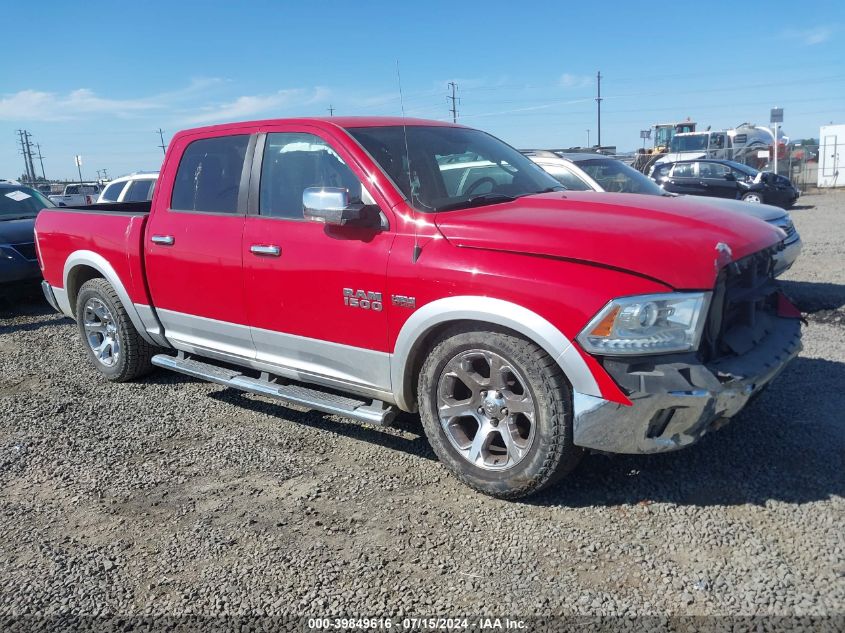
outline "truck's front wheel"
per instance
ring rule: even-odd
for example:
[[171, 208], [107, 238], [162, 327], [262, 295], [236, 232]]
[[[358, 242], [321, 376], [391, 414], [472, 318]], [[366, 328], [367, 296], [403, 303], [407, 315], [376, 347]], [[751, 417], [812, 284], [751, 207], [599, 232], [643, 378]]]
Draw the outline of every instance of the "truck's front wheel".
[[97, 278], [84, 282], [77, 297], [76, 313], [79, 330], [87, 352], [98, 370], [110, 381], [121, 382], [130, 380], [150, 372], [153, 367], [150, 361], [155, 349], [140, 336], [113, 288], [105, 279]]
[[435, 346], [421, 368], [418, 386], [419, 409], [427, 437], [440, 460], [464, 483], [484, 493], [503, 498], [517, 498], [531, 494], [553, 483], [576, 466], [583, 452], [572, 443], [571, 392], [559, 366], [543, 349], [531, 342], [506, 332], [477, 330], [462, 328], [447, 332]]

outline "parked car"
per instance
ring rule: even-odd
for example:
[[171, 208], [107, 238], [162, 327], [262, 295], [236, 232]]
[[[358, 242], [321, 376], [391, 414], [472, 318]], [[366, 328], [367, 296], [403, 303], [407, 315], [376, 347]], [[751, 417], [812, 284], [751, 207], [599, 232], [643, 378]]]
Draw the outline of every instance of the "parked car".
[[99, 203], [151, 201], [155, 185], [159, 175], [159, 171], [151, 171], [147, 172], [141, 171], [117, 178], [106, 184], [97, 201]]
[[33, 233], [36, 215], [42, 208], [52, 208], [54, 205], [38, 191], [30, 187], [17, 184], [0, 183], [0, 285], [41, 279], [41, 272], [37, 260]]
[[587, 191], [632, 193], [662, 196], [665, 192], [655, 182], [621, 161], [596, 153], [559, 154], [549, 151], [525, 151], [525, 155], [545, 170], [569, 190], [574, 191]]
[[573, 469], [585, 448], [618, 453], [655, 453], [687, 447], [737, 413], [779, 373], [801, 348], [800, 314], [779, 291], [771, 274], [783, 232], [753, 218], [726, 213], [692, 199], [569, 191], [519, 152], [484, 132], [448, 123], [402, 118], [335, 117], [319, 119], [285, 119], [214, 126], [178, 133], [168, 147], [153, 202], [98, 205], [96, 210], [47, 209], [37, 216], [36, 230], [47, 301], [78, 324], [81, 341], [92, 363], [108, 381], [127, 381], [160, 366], [226, 386], [374, 424], [388, 424], [399, 410], [418, 411], [437, 457], [462, 481], [487, 494], [516, 499], [548, 486]]
[[800, 195], [800, 191], [794, 186], [788, 178], [769, 172], [762, 172], [743, 164], [726, 160], [693, 160], [662, 163], [655, 166], [650, 176], [666, 191], [674, 193], [699, 195], [743, 200], [752, 203], [768, 203], [787, 209], [794, 205]]
[[[606, 192], [611, 191], [663, 196], [679, 195], [667, 192], [643, 174], [618, 160], [596, 154], [557, 154], [547, 151], [533, 151], [524, 153], [554, 177], [569, 190]], [[695, 196], [703, 203], [717, 206], [724, 210], [756, 217], [785, 231], [783, 247], [776, 255], [775, 276], [779, 276], [793, 265], [802, 250], [802, 243], [791, 217], [787, 211], [769, 204], [756, 204], [735, 200]]]
[[80, 184], [67, 184], [64, 189], [62, 195], [53, 195], [49, 196], [50, 201], [56, 205], [61, 207], [68, 206], [82, 206], [94, 204], [101, 190], [101, 186], [97, 183], [82, 183]]

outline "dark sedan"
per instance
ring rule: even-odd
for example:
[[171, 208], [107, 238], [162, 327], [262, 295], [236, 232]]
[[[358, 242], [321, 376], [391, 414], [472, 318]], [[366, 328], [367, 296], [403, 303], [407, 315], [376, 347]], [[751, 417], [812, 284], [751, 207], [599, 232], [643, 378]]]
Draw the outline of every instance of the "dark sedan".
[[699, 159], [656, 164], [650, 176], [666, 191], [674, 193], [738, 199], [753, 203], [764, 203], [776, 205], [787, 209], [795, 203], [801, 193], [787, 178], [768, 172], [760, 172], [746, 165], [728, 160]]
[[34, 224], [37, 213], [43, 208], [56, 206], [36, 190], [26, 186], [2, 183], [0, 187], [0, 285], [41, 279], [41, 272], [37, 260], [34, 241]]

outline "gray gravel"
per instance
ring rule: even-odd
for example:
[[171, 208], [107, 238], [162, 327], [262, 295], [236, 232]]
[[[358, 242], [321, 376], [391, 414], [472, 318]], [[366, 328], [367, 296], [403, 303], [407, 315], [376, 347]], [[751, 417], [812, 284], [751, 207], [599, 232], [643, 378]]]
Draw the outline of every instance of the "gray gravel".
[[0, 314], [0, 617], [42, 614], [300, 614], [323, 615], [585, 614], [596, 615], [695, 614], [788, 616], [845, 614], [845, 517], [843, 461], [845, 454], [845, 194], [807, 195], [793, 215], [805, 242], [804, 255], [787, 275], [786, 288], [811, 315], [802, 356], [734, 422], [687, 451], [653, 457], [589, 457], [556, 490], [525, 502], [503, 502], [477, 494], [457, 483], [434, 459], [415, 416], [400, 417], [397, 429], [368, 428], [324, 414], [304, 412], [165, 372], [133, 384], [111, 385], [98, 378], [84, 356], [73, 323], [50, 312], [37, 298], [12, 300]]

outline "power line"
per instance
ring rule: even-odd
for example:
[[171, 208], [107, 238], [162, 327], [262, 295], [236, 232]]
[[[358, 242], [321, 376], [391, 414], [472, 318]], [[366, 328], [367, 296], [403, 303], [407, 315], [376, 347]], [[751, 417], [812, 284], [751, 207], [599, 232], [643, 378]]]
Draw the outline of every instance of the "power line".
[[449, 81], [446, 88], [451, 88], [451, 95], [446, 98], [451, 100], [451, 106], [450, 110], [452, 117], [453, 123], [457, 123], [457, 115], [458, 115], [456, 107], [456, 93], [458, 86], [454, 81]]
[[166, 146], [163, 139], [163, 131], [160, 127], [157, 131], [159, 133], [161, 142], [162, 143], [158, 146], [162, 148], [163, 154], [166, 154]]

